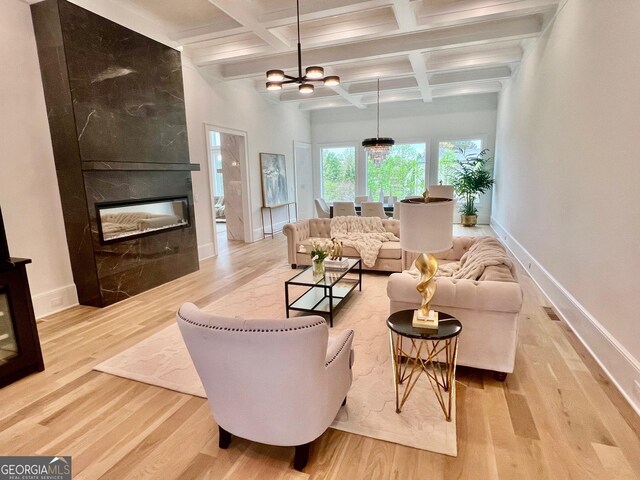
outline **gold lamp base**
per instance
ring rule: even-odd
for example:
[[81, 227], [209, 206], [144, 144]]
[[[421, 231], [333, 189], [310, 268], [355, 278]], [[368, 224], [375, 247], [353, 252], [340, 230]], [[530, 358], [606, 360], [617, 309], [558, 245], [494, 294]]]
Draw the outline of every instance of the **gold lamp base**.
[[438, 264], [436, 258], [430, 254], [423, 253], [416, 259], [415, 264], [421, 274], [421, 279], [416, 288], [422, 296], [423, 300], [421, 308], [415, 311], [413, 317], [412, 326], [416, 328], [438, 329], [438, 312], [431, 310], [429, 304], [435, 292], [436, 288], [435, 275], [438, 269]]
[[438, 330], [438, 312], [431, 309], [426, 317], [422, 315], [421, 310], [415, 310], [413, 315], [412, 326], [415, 328], [431, 329]]

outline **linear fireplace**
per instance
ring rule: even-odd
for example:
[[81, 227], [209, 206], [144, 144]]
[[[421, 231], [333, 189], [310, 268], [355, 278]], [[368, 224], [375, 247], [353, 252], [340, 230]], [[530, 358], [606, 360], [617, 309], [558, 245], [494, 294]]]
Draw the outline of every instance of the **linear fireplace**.
[[177, 197], [135, 200], [131, 200], [123, 202], [108, 202], [96, 204], [98, 229], [101, 243], [115, 242], [156, 233], [162, 231], [184, 228], [190, 226], [188, 197]]
[[66, 0], [45, 0], [31, 5], [68, 247], [74, 280], [80, 304], [104, 307], [198, 270], [199, 265], [191, 172], [199, 170], [199, 165], [190, 163], [180, 52], [86, 10]]

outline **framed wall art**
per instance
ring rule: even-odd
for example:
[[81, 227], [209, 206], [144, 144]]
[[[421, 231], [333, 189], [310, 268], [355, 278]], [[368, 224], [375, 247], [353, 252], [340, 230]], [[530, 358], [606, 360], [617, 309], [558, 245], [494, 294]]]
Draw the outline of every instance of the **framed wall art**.
[[283, 154], [260, 153], [263, 202], [263, 207], [272, 207], [289, 203], [288, 193], [287, 172], [285, 158]]

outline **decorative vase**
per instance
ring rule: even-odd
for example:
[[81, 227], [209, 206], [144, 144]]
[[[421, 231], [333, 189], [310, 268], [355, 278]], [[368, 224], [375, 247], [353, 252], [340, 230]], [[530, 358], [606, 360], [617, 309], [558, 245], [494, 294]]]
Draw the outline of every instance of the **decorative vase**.
[[461, 224], [464, 226], [475, 226], [477, 222], [477, 215], [461, 215]]
[[324, 259], [322, 260], [314, 260], [313, 263], [313, 272], [314, 276], [324, 276], [325, 272], [325, 266]]

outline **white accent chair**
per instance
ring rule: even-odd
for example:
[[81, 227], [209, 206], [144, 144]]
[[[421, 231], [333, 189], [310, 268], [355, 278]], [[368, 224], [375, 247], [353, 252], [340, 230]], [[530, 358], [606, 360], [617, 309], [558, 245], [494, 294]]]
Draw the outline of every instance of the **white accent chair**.
[[361, 208], [361, 217], [377, 217], [385, 219], [388, 218], [384, 210], [383, 203], [381, 202], [363, 202]]
[[428, 187], [430, 196], [438, 198], [443, 198], [454, 199], [454, 189], [453, 185], [432, 185]]
[[368, 195], [360, 195], [355, 197], [355, 205], [360, 206], [363, 202], [367, 202], [371, 200], [370, 199]]
[[318, 315], [275, 320], [245, 320], [221, 317], [203, 311], [191, 303], [184, 303], [178, 311], [176, 318], [184, 341], [204, 387], [214, 419], [219, 427], [219, 447], [225, 449], [229, 446], [232, 434], [252, 441], [279, 446], [296, 446], [294, 468], [301, 471], [307, 463], [310, 444], [330, 426], [345, 400], [352, 381], [352, 352], [353, 330], [346, 330], [331, 337], [325, 320]]
[[356, 212], [354, 202], [333, 202], [333, 217], [342, 216], [357, 216]]
[[317, 198], [313, 201], [315, 201], [316, 210], [317, 212], [318, 218], [330, 218], [330, 210], [326, 202], [323, 198]]

